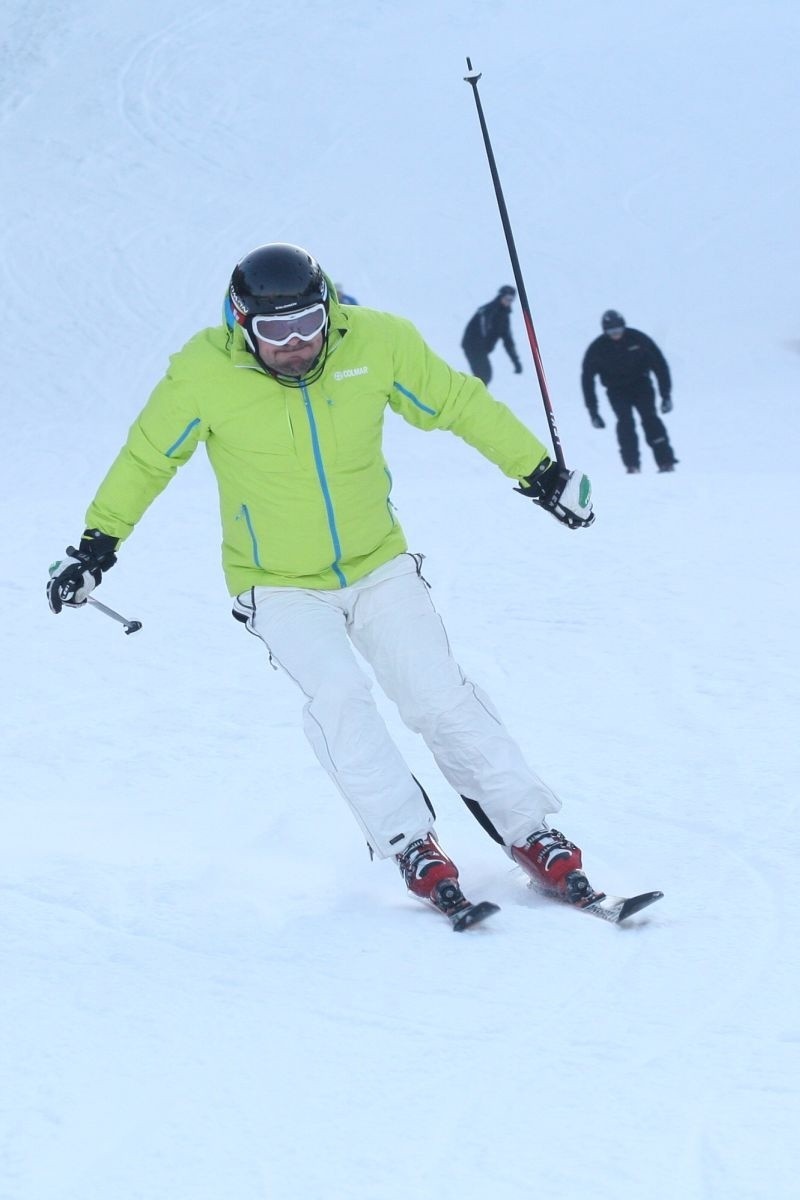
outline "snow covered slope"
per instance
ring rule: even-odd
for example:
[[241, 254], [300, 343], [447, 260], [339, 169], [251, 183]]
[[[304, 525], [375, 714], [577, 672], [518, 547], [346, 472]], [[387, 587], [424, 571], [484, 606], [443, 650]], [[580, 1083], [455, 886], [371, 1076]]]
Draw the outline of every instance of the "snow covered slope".
[[[0, 241], [4, 338], [2, 821], [0, 844], [0, 1198], [7, 1200], [469, 1200], [538, 1194], [599, 1200], [783, 1200], [795, 1191], [798, 1058], [795, 874], [798, 851], [797, 443], [800, 430], [796, 114], [800, 18], [795, 4], [609, 0], [605, 5], [456, 0], [224, 7], [209, 1], [6, 0], [0, 64], [0, 136], [5, 186]], [[464, 322], [511, 274], [465, 68], [467, 54], [482, 72], [481, 90], [568, 462], [591, 473], [599, 518], [591, 531], [571, 535], [518, 497], [496, 470], [455, 439], [388, 423], [387, 441], [401, 521], [425, 565], [458, 658], [491, 695], [535, 766], [564, 799], [562, 827], [584, 847], [591, 879], [614, 892], [663, 887], [664, 901], [619, 930], [537, 900], [437, 774], [423, 745], [382, 705], [397, 740], [440, 812], [439, 830], [471, 896], [502, 904], [492, 923], [463, 936], [407, 898], [393, 864], [370, 864], [356, 827], [301, 735], [298, 696], [232, 620], [220, 570], [215, 487], [200, 453], [142, 520], [99, 598], [144, 624], [135, 637], [90, 609], [53, 618], [43, 601], [47, 566], [81, 532], [85, 507], [171, 352], [217, 315], [233, 263], [253, 246], [272, 239], [303, 243], [365, 304], [404, 314], [456, 365]], [[579, 361], [609, 305], [656, 338], [674, 371], [676, 474], [623, 475], [611, 430], [592, 430], [579, 394]], [[524, 375], [496, 354], [494, 392], [544, 437], [546, 426], [518, 309], [514, 318]]]

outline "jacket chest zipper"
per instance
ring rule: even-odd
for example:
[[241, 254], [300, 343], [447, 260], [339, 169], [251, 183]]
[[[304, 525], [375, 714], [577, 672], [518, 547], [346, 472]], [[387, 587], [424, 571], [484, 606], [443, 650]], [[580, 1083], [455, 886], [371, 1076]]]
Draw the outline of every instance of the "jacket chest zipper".
[[347, 586], [347, 581], [339, 565], [341, 558], [341, 545], [338, 533], [333, 506], [322, 457], [318, 430], [306, 384], [300, 386], [310, 431], [313, 455], [318, 478], [324, 501], [329, 529], [335, 556], [330, 566], [342, 587]]

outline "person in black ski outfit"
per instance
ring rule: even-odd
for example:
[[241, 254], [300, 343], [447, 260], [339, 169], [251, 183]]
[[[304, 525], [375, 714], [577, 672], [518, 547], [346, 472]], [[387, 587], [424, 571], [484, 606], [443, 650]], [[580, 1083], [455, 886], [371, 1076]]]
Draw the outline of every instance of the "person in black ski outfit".
[[495, 298], [477, 310], [466, 326], [461, 344], [469, 364], [471, 373], [488, 385], [492, 375], [489, 355], [494, 349], [498, 341], [502, 341], [517, 374], [523, 372], [510, 329], [510, 310], [516, 295], [515, 289], [507, 284], [500, 288]]
[[656, 412], [656, 395], [651, 376], [655, 375], [661, 398], [661, 412], [665, 414], [672, 410], [670, 370], [664, 356], [653, 340], [641, 331], [626, 326], [624, 318], [616, 310], [607, 310], [602, 317], [603, 334], [590, 343], [583, 360], [581, 381], [584, 398], [593, 426], [600, 429], [605, 428], [605, 422], [599, 413], [595, 387], [595, 376], [599, 376], [617, 420], [616, 430], [621, 456], [628, 473], [640, 473], [640, 453], [634, 414], [638, 412], [646, 442], [651, 447], [659, 472], [672, 472], [677, 461], [670, 443], [666, 427]]

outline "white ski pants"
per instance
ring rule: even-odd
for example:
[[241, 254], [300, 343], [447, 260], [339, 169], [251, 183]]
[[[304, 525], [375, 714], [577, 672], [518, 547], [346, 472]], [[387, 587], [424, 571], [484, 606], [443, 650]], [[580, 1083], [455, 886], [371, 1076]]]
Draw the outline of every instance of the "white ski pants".
[[405, 553], [340, 591], [258, 586], [235, 598], [234, 612], [267, 646], [271, 659], [295, 681], [305, 696], [304, 729], [317, 757], [350, 806], [373, 852], [380, 857], [395, 855], [432, 828], [433, 819], [419, 787], [393, 741], [371, 695], [372, 683], [354, 656], [350, 642], [370, 665], [382, 690], [396, 704], [404, 724], [423, 737], [443, 775], [458, 793], [477, 802], [507, 845], [521, 844], [561, 802], [529, 767], [488, 698], [463, 673], [452, 656], [445, 630], [418, 569], [422, 558]]

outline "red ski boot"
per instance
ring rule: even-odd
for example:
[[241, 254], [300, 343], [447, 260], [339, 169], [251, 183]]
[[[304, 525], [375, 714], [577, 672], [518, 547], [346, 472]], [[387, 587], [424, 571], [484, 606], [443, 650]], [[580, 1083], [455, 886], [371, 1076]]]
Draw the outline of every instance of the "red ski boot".
[[411, 843], [404, 852], [395, 856], [408, 890], [416, 897], [431, 905], [448, 918], [456, 931], [460, 931], [483, 920], [499, 910], [498, 906], [485, 901], [473, 905], [466, 899], [458, 883], [458, 870], [439, 845], [432, 833]]
[[441, 848], [433, 835], [430, 834], [424, 838], [415, 840], [396, 859], [408, 890], [420, 899], [429, 900], [435, 887], [445, 880], [457, 881], [459, 874], [458, 869]]
[[539, 890], [574, 904], [584, 904], [594, 893], [582, 869], [581, 850], [556, 829], [541, 828], [530, 835], [523, 846], [511, 846], [510, 854], [531, 879], [534, 886]]

